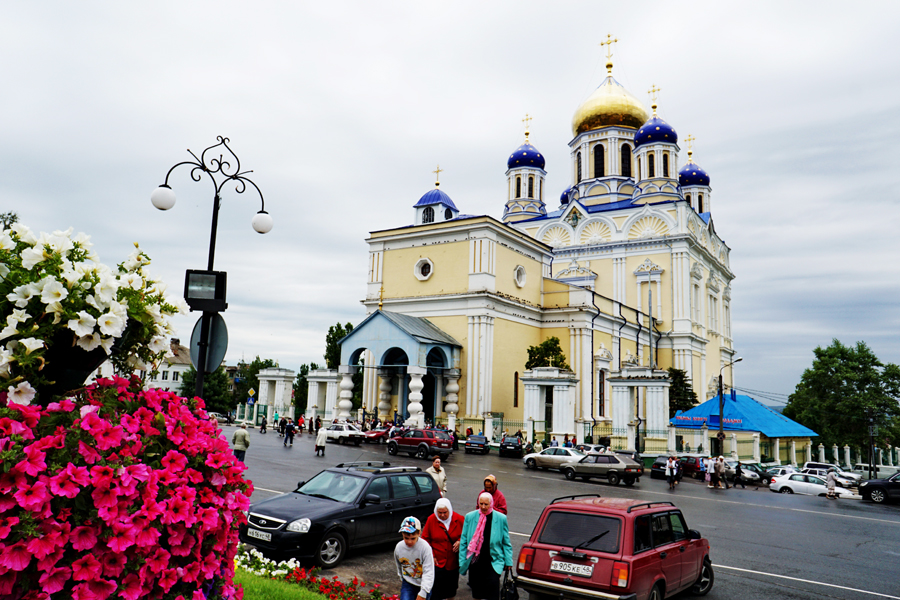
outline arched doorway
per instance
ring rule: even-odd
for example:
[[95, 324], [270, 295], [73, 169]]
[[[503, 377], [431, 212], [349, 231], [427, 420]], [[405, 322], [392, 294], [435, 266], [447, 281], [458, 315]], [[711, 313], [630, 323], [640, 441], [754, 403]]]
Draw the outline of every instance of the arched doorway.
[[441, 350], [435, 347], [428, 352], [426, 359], [427, 373], [423, 377], [422, 404], [426, 422], [435, 425], [435, 418], [443, 415], [442, 399], [443, 395], [443, 372], [447, 366], [446, 358]]

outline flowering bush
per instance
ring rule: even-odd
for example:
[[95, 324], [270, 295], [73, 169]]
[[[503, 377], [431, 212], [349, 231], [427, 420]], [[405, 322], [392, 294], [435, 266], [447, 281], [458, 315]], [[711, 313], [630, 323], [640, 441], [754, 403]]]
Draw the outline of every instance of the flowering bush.
[[73, 398], [54, 402], [45, 407], [10, 403], [0, 409], [0, 597], [25, 599], [64, 598], [87, 600], [154, 598], [194, 600], [242, 597], [232, 586], [238, 526], [245, 522], [252, 485], [243, 478], [244, 465], [234, 458], [216, 423], [207, 417], [202, 399], [188, 400], [158, 389], [142, 390], [139, 378], [100, 379]]
[[[151, 262], [136, 244], [135, 251], [113, 271], [96, 260], [89, 237], [82, 233], [72, 236], [72, 229], [36, 236], [24, 225], [16, 224], [9, 230], [0, 232], [0, 313], [6, 320], [0, 326], [0, 378], [5, 379], [9, 396], [14, 402], [30, 403], [41, 386], [55, 383], [53, 370], [46, 369], [49, 351], [56, 345], [58, 352], [68, 347], [90, 352], [101, 348], [101, 361], [108, 354], [118, 372], [129, 372], [138, 364], [145, 365], [152, 371], [168, 349], [167, 339], [173, 332], [169, 317], [185, 310], [184, 300], [166, 298], [164, 285], [149, 278], [143, 268]], [[46, 406], [52, 398], [38, 398]]]
[[378, 584], [368, 584], [355, 577], [348, 583], [341, 582], [336, 575], [330, 579], [319, 576], [320, 569], [316, 568], [308, 569], [302, 568], [296, 560], [277, 562], [266, 558], [256, 550], [241, 546], [235, 561], [235, 567], [256, 575], [297, 584], [309, 590], [324, 595], [330, 600], [399, 600], [399, 595], [383, 595]]

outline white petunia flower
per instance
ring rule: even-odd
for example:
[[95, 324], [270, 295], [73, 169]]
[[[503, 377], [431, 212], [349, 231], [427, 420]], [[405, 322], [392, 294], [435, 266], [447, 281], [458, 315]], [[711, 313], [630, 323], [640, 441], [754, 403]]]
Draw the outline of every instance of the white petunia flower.
[[28, 227], [21, 223], [16, 223], [11, 226], [11, 230], [15, 233], [20, 241], [29, 244], [34, 244], [37, 240], [32, 231]]
[[52, 280], [42, 287], [41, 301], [48, 305], [53, 303], [60, 302], [68, 296], [68, 289], [62, 283], [57, 280]]
[[0, 331], [0, 341], [4, 340], [17, 334], [18, 332], [17, 328], [17, 324], [13, 323], [8, 325]]
[[126, 322], [122, 317], [115, 313], [111, 312], [105, 312], [97, 321], [100, 331], [104, 335], [117, 337], [121, 335], [124, 330]]
[[0, 250], [11, 250], [15, 248], [15, 243], [10, 235], [8, 231], [4, 230], [5, 231], [0, 232]]
[[101, 346], [107, 354], [111, 354], [112, 347], [115, 341], [115, 338], [111, 337], [102, 338], [100, 344]]
[[104, 274], [100, 276], [100, 281], [94, 288], [95, 293], [99, 300], [105, 303], [111, 302], [116, 296], [118, 289], [118, 281], [109, 274]]
[[101, 342], [99, 334], [93, 332], [93, 334], [80, 337], [76, 342], [78, 346], [84, 350], [89, 352], [95, 349], [100, 346]]
[[68, 328], [75, 332], [76, 335], [80, 337], [91, 335], [97, 322], [95, 318], [85, 311], [80, 311], [78, 314], [78, 319], [70, 319], [67, 324]]
[[11, 352], [5, 348], [0, 348], [0, 376], [8, 377], [10, 374], [10, 369], [13, 358], [13, 356]]
[[127, 305], [123, 304], [116, 300], [109, 303], [108, 311], [112, 313], [124, 320], [127, 320], [128, 317], [127, 312]]
[[129, 273], [122, 276], [119, 280], [121, 284], [135, 290], [140, 290], [143, 285], [143, 279], [138, 275], [134, 273]]
[[36, 394], [36, 390], [26, 381], [23, 381], [15, 387], [11, 386], [8, 389], [8, 394], [7, 399], [11, 402], [22, 405], [26, 405], [30, 404]]
[[[68, 287], [71, 288], [82, 279], [82, 273], [75, 269], [70, 266], [63, 269], [61, 273], [62, 280], [65, 280]], [[90, 285], [88, 282], [88, 288]]]
[[4, 263], [0, 263], [0, 280], [3, 280], [10, 271], [9, 267]]
[[21, 345], [25, 346], [26, 350], [26, 354], [30, 354], [34, 351], [40, 349], [44, 347], [44, 343], [42, 340], [34, 338], [26, 338], [19, 341]]
[[166, 350], [169, 345], [166, 338], [161, 336], [156, 336], [151, 339], [149, 346], [150, 351], [155, 354]]
[[90, 250], [93, 246], [89, 236], [82, 232], [79, 232], [72, 238], [73, 242], [78, 244], [85, 250]]
[[22, 265], [25, 269], [30, 270], [37, 264], [44, 260], [47, 257], [44, 251], [43, 247], [37, 246], [39, 247], [31, 247], [24, 250], [21, 252]]
[[21, 309], [13, 309], [13, 313], [7, 316], [7, 324], [20, 323], [24, 323], [28, 321], [31, 317], [25, 310]]

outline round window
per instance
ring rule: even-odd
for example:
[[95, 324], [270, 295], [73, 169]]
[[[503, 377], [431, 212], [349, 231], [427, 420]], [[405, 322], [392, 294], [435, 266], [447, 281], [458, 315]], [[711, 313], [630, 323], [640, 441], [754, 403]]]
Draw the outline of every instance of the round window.
[[431, 260], [427, 258], [420, 258], [416, 263], [414, 269], [414, 276], [421, 281], [425, 281], [429, 279], [433, 273], [433, 264]]
[[520, 265], [515, 268], [514, 272], [514, 276], [515, 284], [520, 288], [524, 287], [526, 280], [526, 269]]

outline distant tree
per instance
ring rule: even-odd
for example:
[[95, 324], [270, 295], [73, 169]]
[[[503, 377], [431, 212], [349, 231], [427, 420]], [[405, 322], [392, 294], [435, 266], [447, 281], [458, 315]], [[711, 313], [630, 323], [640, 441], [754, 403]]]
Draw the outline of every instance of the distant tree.
[[[228, 390], [228, 377], [224, 367], [220, 366], [215, 372], [205, 374], [203, 385], [203, 392], [202, 397], [205, 402], [207, 411], [218, 412], [224, 414], [231, 411], [234, 407], [232, 403], [232, 397]], [[189, 398], [194, 397], [197, 373], [192, 365], [182, 376], [181, 387], [179, 393], [183, 396]]]
[[818, 432], [820, 443], [827, 446], [848, 444], [852, 447], [869, 447], [869, 417], [879, 431], [876, 444], [897, 443], [900, 430], [900, 368], [895, 364], [881, 362], [864, 342], [857, 342], [855, 346], [845, 346], [835, 338], [828, 348], [815, 348], [812, 366], [804, 371], [800, 382], [790, 396], [782, 414]]
[[0, 214], [0, 225], [2, 225], [2, 229], [5, 230], [9, 229], [14, 224], [18, 222], [19, 218], [17, 213], [13, 211], [8, 211]]
[[235, 377], [232, 402], [232, 409], [240, 403], [246, 402], [249, 395], [249, 390], [252, 389], [258, 394], [260, 386], [258, 377], [258, 373], [263, 369], [276, 367], [277, 363], [273, 360], [269, 359], [262, 359], [258, 356], [250, 363], [243, 362], [238, 363], [238, 367]]
[[687, 411], [694, 407], [698, 401], [697, 396], [693, 389], [690, 379], [684, 370], [669, 367], [668, 372], [671, 381], [669, 392], [670, 418], [674, 417], [677, 411]]
[[538, 367], [544, 367], [551, 366], [566, 370], [572, 370], [566, 362], [566, 358], [561, 348], [559, 338], [555, 337], [550, 337], [539, 345], [528, 347], [528, 359], [525, 366], [526, 370]]
[[340, 364], [340, 346], [338, 342], [344, 337], [353, 331], [353, 325], [348, 322], [343, 326], [339, 323], [330, 327], [326, 336], [326, 347], [324, 356], [327, 369], [337, 369]]
[[298, 414], [304, 413], [308, 405], [308, 375], [310, 371], [320, 369], [316, 363], [310, 363], [309, 365], [305, 364], [301, 365], [293, 386], [294, 398], [294, 403]]

